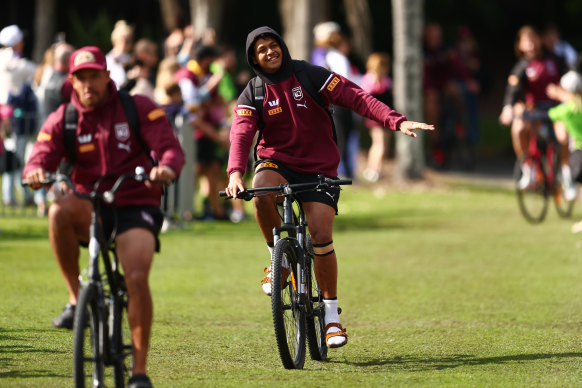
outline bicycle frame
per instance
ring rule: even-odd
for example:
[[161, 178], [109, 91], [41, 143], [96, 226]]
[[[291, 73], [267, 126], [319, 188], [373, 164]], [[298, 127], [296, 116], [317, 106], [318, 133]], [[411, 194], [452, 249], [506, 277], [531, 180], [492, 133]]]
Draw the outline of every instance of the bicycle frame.
[[[535, 128], [530, 137], [528, 148], [528, 154], [536, 160], [539, 160], [545, 173], [546, 179], [546, 183], [550, 192], [554, 192], [555, 180], [554, 167], [555, 159], [554, 154], [556, 153], [554, 142], [548, 135], [544, 136], [542, 132], [545, 128]], [[545, 151], [544, 153], [540, 147], [540, 142], [542, 139], [545, 143]]]

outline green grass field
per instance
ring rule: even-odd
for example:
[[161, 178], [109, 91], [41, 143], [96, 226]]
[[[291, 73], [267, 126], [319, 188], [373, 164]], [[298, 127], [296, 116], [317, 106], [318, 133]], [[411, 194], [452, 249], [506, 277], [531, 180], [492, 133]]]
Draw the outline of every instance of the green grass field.
[[[307, 359], [304, 371], [285, 371], [278, 358], [271, 320], [269, 299], [262, 294], [259, 283], [268, 253], [254, 220], [235, 225], [224, 223], [197, 223], [182, 230], [174, 230], [162, 236], [162, 253], [157, 256], [150, 279], [155, 302], [155, 318], [148, 371], [156, 387], [280, 386], [352, 387], [416, 386], [475, 387], [582, 387], [582, 236], [569, 233], [572, 222], [582, 217], [582, 206], [578, 206], [572, 220], [560, 220], [552, 207], [544, 224], [531, 226], [521, 218], [513, 192], [500, 187], [457, 183], [430, 189], [374, 190], [358, 186], [349, 187], [342, 193], [340, 216], [336, 220], [334, 242], [340, 264], [340, 304], [343, 309], [342, 322], [350, 336], [347, 347], [330, 351], [330, 362], [320, 363]], [[72, 386], [72, 333], [51, 328], [50, 322], [68, 299], [48, 243], [46, 219], [8, 217], [0, 220], [0, 387], [59, 387]]]

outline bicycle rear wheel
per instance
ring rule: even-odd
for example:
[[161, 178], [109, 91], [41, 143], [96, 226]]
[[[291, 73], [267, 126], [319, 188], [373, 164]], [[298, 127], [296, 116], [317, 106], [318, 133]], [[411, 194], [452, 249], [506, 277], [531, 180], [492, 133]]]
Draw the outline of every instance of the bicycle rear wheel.
[[[276, 341], [283, 366], [287, 369], [302, 369], [304, 364], [306, 348], [305, 331], [305, 311], [298, 303], [297, 276], [297, 258], [294, 244], [289, 238], [283, 238], [277, 242], [274, 249], [271, 268], [272, 272], [271, 295], [272, 311]], [[283, 261], [285, 257], [291, 271], [290, 276], [283, 277]]]
[[128, 304], [127, 293], [124, 293], [116, 298], [112, 307], [113, 319], [113, 328], [111, 341], [112, 345], [112, 359], [114, 370], [115, 387], [119, 388], [124, 387], [129, 378], [132, 367], [132, 344], [131, 333], [128, 320], [127, 307]]
[[73, 365], [74, 381], [75, 387], [79, 388], [104, 386], [104, 375], [105, 361], [103, 349], [103, 343], [104, 339], [100, 330], [100, 319], [104, 319], [103, 314], [99, 311], [98, 294], [98, 287], [94, 284], [90, 284], [81, 290], [76, 309], [74, 326]]
[[306, 323], [307, 341], [311, 359], [317, 361], [327, 361], [327, 347], [325, 339], [325, 306], [323, 302], [323, 296], [316, 279], [314, 271], [313, 253], [313, 249], [310, 235], [307, 235], [307, 244], [305, 266], [307, 292], [308, 303], [306, 317]]
[[[547, 213], [549, 191], [546, 182], [546, 176], [543, 168], [538, 158], [530, 156], [525, 156], [517, 160], [514, 169], [514, 180], [516, 184], [516, 191], [519, 207], [522, 214], [527, 221], [533, 224], [543, 221]], [[524, 188], [519, 188], [519, 183], [522, 178], [522, 165], [527, 162], [531, 167], [533, 171], [530, 183]]]

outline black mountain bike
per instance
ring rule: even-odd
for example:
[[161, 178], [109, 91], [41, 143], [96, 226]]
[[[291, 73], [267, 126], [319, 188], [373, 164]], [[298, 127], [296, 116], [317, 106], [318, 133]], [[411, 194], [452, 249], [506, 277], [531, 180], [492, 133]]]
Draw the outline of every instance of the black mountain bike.
[[[110, 190], [104, 191], [98, 190], [102, 179], [97, 181], [92, 192], [88, 194], [81, 193], [76, 190], [69, 176], [62, 174], [48, 174], [44, 183], [65, 182], [77, 197], [89, 200], [92, 204], [92, 219], [90, 228], [89, 255], [89, 262], [87, 270], [87, 280], [82, 282], [78, 298], [73, 331], [73, 364], [74, 384], [76, 388], [113, 386], [124, 387], [131, 371], [133, 356], [131, 334], [127, 317], [128, 295], [122, 271], [113, 243], [104, 236], [98, 216], [102, 202], [110, 204], [114, 202], [115, 193], [126, 180], [133, 180], [142, 182], [151, 180], [142, 167], [137, 167], [135, 174], [125, 174], [118, 178]], [[112, 367], [112, 373], [108, 373], [106, 367]]]
[[[311, 190], [324, 191], [344, 185], [351, 184], [351, 180], [329, 180], [320, 174], [318, 182], [313, 182], [254, 188], [238, 193], [239, 198], [249, 201], [254, 197], [276, 193], [283, 198], [280, 214], [283, 222], [282, 226], [274, 228], [273, 232], [275, 244], [271, 264], [271, 302], [275, 336], [281, 361], [286, 369], [303, 369], [306, 353], [306, 341], [312, 359], [318, 361], [327, 361], [327, 347], [325, 337], [325, 309], [322, 293], [315, 277], [313, 265], [313, 249], [302, 204], [296, 197], [298, 193]], [[221, 191], [220, 196], [226, 196], [225, 192]], [[285, 259], [289, 269], [285, 268]], [[279, 290], [275, 285], [281, 285]]]

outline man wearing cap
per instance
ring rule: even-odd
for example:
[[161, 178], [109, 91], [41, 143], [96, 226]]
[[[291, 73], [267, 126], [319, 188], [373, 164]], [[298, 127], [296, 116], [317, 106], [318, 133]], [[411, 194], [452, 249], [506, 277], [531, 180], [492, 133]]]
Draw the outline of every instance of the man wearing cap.
[[[72, 170], [72, 179], [78, 192], [89, 193], [97, 179], [105, 177], [100, 187], [107, 188], [122, 174], [134, 172], [136, 166], [144, 166], [152, 179], [168, 182], [176, 179], [184, 162], [184, 155], [171, 127], [162, 110], [145, 96], [134, 96], [143, 141], [158, 156], [158, 165], [152, 167], [149, 157], [130, 128], [115, 86], [109, 75], [104, 55], [98, 47], [90, 46], [72, 52], [69, 64], [69, 76], [73, 89], [71, 102], [78, 112], [75, 148], [75, 160]], [[161, 185], [129, 184], [121, 187], [115, 198], [115, 208], [103, 207], [101, 217], [106, 237], [116, 230], [115, 241], [118, 256], [124, 269], [126, 283], [130, 299], [128, 314], [132, 334], [134, 363], [129, 387], [148, 387], [152, 385], [146, 375], [146, 362], [153, 311], [148, 282], [149, 270], [159, 243], [157, 238], [163, 218], [160, 208]], [[91, 210], [90, 203], [69, 193], [55, 202], [49, 210], [49, 239], [69, 291], [69, 301], [62, 314], [52, 322], [55, 327], [72, 328], [74, 313], [79, 287], [79, 241], [88, 241]], [[34, 189], [39, 189], [47, 171], [55, 171], [67, 153], [64, 140], [64, 114], [67, 104], [63, 104], [49, 116], [40, 131], [23, 175]]]
[[[16, 206], [15, 190], [22, 187], [17, 183], [24, 161], [25, 151], [30, 135], [34, 133], [37, 101], [32, 91], [31, 86], [36, 69], [35, 63], [23, 57], [24, 39], [21, 29], [16, 25], [10, 25], [0, 30], [0, 43], [4, 48], [0, 49], [0, 143], [3, 132], [6, 136], [5, 141], [6, 150], [14, 154], [13, 163], [10, 169], [4, 172], [2, 176], [2, 196], [5, 205]], [[24, 191], [25, 200], [29, 200], [31, 195], [28, 191]]]

